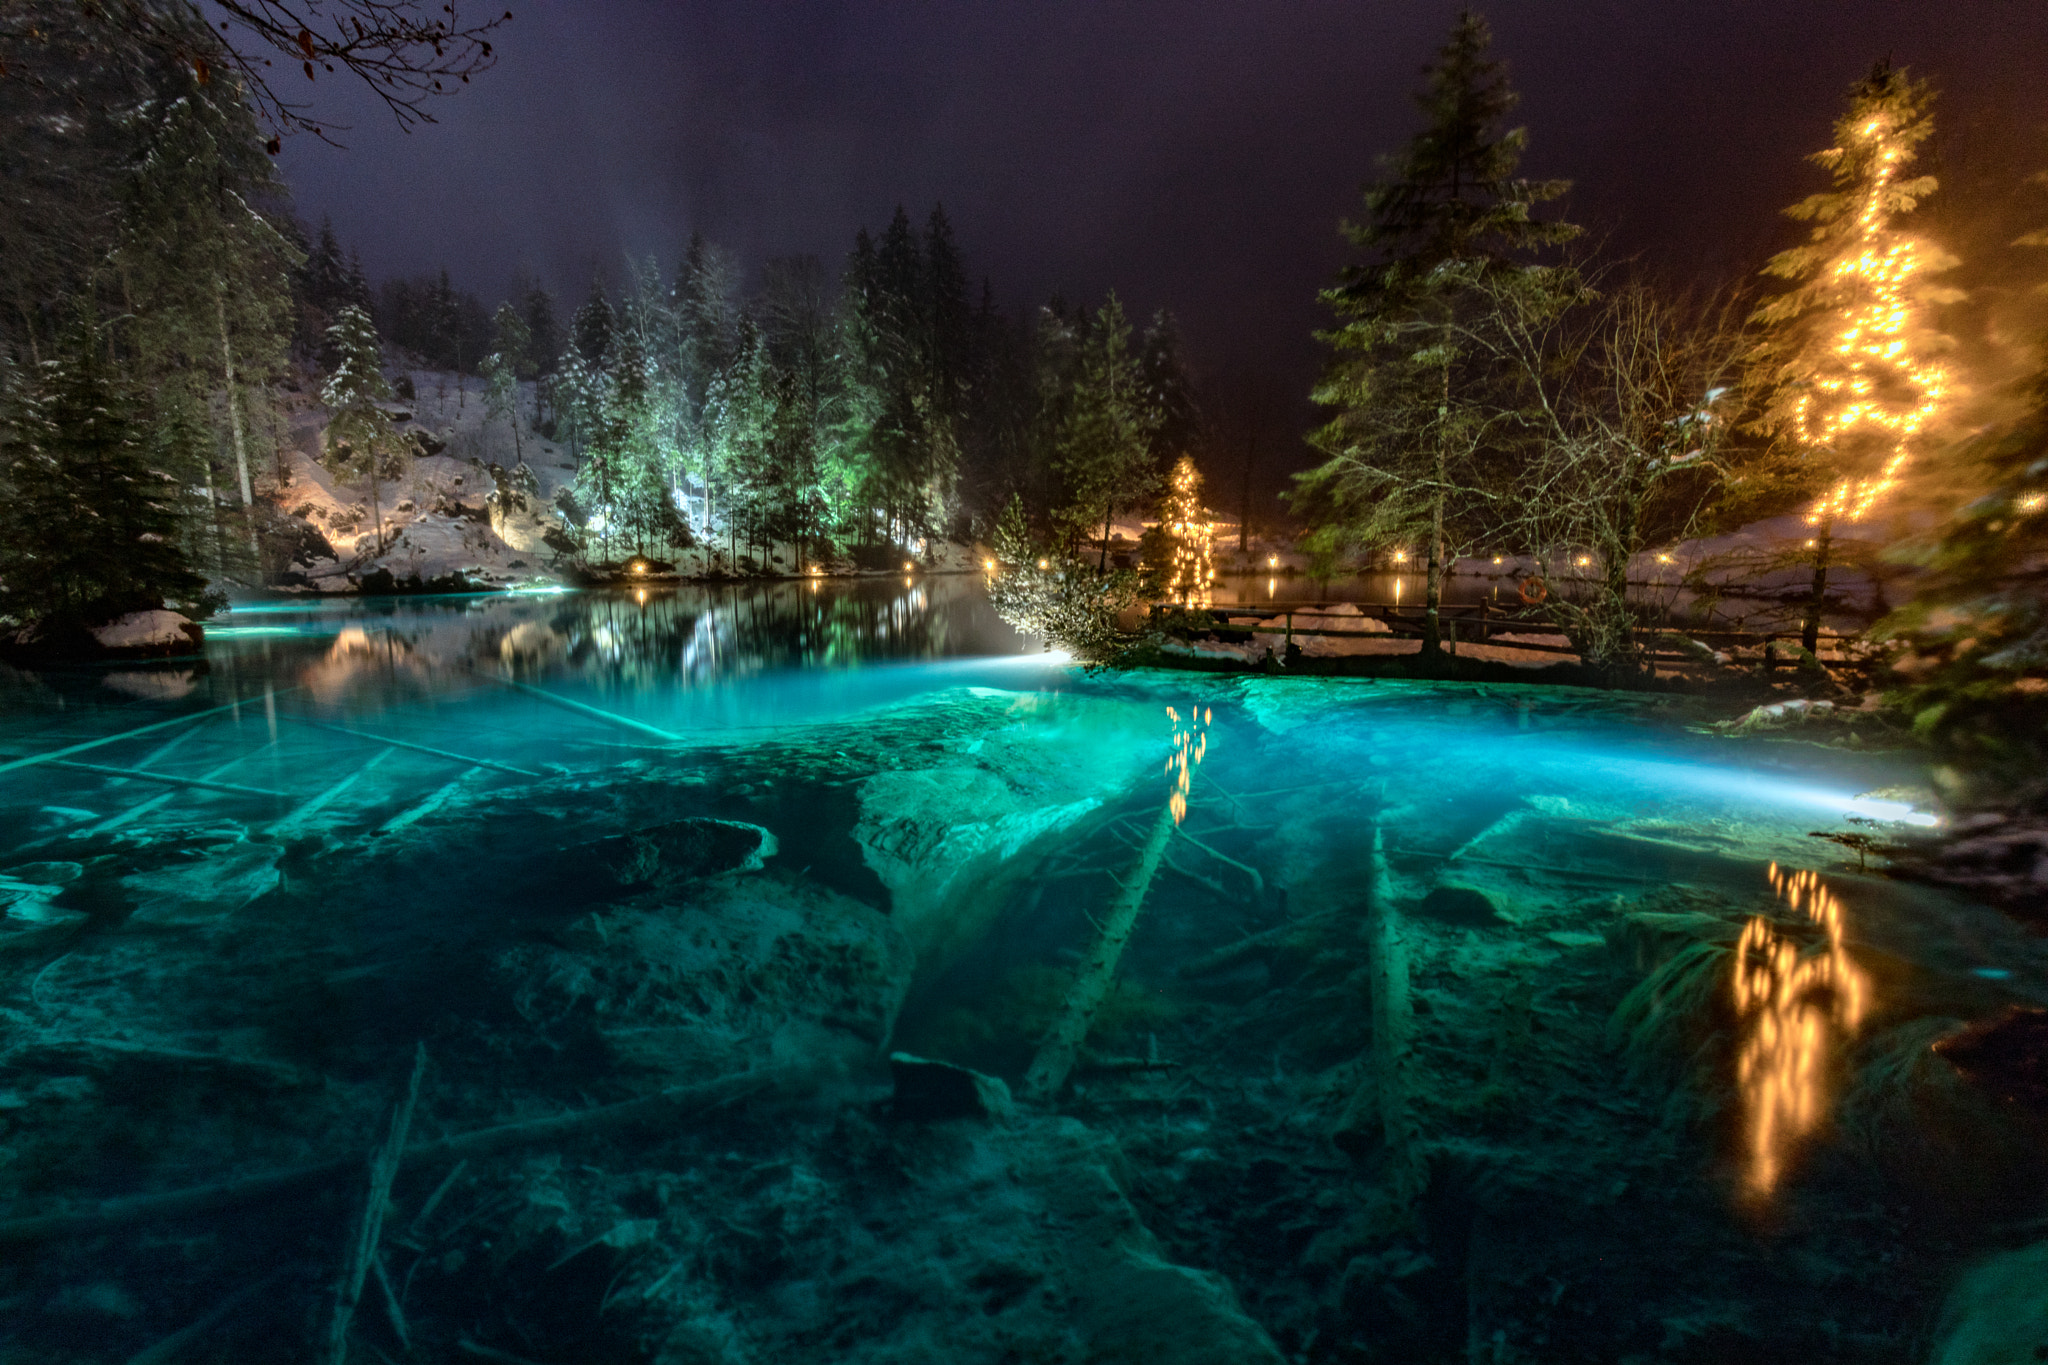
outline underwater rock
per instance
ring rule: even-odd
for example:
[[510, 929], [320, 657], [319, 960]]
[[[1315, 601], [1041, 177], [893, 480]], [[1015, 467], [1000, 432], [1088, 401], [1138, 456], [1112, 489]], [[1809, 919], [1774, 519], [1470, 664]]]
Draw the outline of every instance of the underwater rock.
[[226, 845], [215, 844], [198, 857], [195, 851], [205, 841], [194, 840], [187, 859], [155, 867], [120, 878], [122, 888], [134, 901], [132, 921], [139, 924], [172, 925], [202, 924], [226, 918], [277, 888], [281, 879], [278, 863], [286, 851], [279, 845], [246, 840], [238, 829]]
[[90, 631], [99, 648], [110, 653], [152, 655], [193, 652], [203, 643], [203, 629], [176, 612], [159, 609], [129, 613]]
[[47, 861], [15, 865], [0, 873], [0, 911], [5, 918], [36, 925], [72, 922], [84, 917], [81, 912], [59, 908], [56, 902], [66, 886], [83, 875], [83, 867], [76, 862]]
[[779, 850], [773, 832], [752, 823], [696, 816], [576, 846], [574, 851], [608, 870], [622, 883], [665, 882], [760, 870]]
[[1434, 887], [1411, 911], [1421, 917], [1456, 926], [1477, 928], [1501, 926], [1512, 922], [1502, 915], [1492, 895], [1481, 889], [1466, 885], [1447, 883]]
[[861, 785], [862, 818], [853, 833], [868, 866], [890, 890], [893, 915], [923, 963], [939, 963], [978, 937], [1000, 906], [1004, 890], [1035, 867], [1043, 844], [1102, 805], [1098, 795], [1042, 805], [1019, 798], [999, 776], [978, 768], [948, 767], [933, 770], [882, 772]]
[[2029, 1365], [2048, 1357], [2048, 1241], [1988, 1258], [1964, 1274], [1951, 1292], [1944, 1309], [1939, 1346], [1931, 1359], [1934, 1365]]
[[894, 1117], [905, 1121], [927, 1122], [958, 1118], [1002, 1119], [1014, 1112], [1010, 1088], [1001, 1079], [949, 1063], [898, 1052], [889, 1057], [894, 1086], [891, 1112]]
[[729, 1069], [742, 1058], [766, 1059], [791, 1029], [815, 1029], [813, 1047], [827, 1053], [836, 1046], [848, 1061], [871, 1056], [887, 1036], [908, 986], [912, 962], [900, 936], [882, 912], [824, 889], [771, 876], [694, 884], [689, 899], [671, 902], [660, 895], [588, 913], [563, 933], [559, 945], [515, 947], [499, 959], [518, 1013], [551, 1037], [594, 1040], [619, 1066], [692, 1076]]

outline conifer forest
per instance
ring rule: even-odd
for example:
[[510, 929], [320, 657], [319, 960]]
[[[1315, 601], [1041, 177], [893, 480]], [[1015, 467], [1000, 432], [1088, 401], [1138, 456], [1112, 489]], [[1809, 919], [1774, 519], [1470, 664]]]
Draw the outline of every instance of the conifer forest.
[[405, 0], [0, 0], [0, 1365], [318, 1362], [322, 1365], [1537, 1365], [2018, 1365], [2048, 1352], [2048, 17], [2011, 2], [1603, 5], [1594, 0], [1264, 4], [466, 6]]

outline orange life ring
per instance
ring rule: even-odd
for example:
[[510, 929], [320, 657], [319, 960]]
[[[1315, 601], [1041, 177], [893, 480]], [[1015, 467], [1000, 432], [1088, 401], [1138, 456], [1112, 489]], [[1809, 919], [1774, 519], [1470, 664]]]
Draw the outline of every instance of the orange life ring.
[[1531, 575], [1519, 581], [1518, 594], [1523, 604], [1532, 606], [1542, 604], [1548, 597], [1548, 589], [1544, 579], [1536, 575]]

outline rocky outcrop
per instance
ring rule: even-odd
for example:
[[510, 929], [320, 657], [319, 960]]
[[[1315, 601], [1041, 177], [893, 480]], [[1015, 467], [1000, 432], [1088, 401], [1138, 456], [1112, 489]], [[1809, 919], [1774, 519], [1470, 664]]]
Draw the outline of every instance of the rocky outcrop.
[[204, 633], [201, 627], [179, 613], [163, 609], [129, 612], [92, 630], [91, 635], [100, 650], [112, 654], [142, 656], [172, 655], [195, 652], [203, 645]]

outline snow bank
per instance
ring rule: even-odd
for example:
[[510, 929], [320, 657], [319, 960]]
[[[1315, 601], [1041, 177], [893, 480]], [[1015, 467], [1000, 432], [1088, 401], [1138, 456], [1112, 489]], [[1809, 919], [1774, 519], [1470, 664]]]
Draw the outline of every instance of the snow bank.
[[171, 652], [197, 648], [203, 640], [203, 632], [200, 627], [176, 612], [160, 609], [129, 613], [91, 632], [101, 648], [112, 651]]

